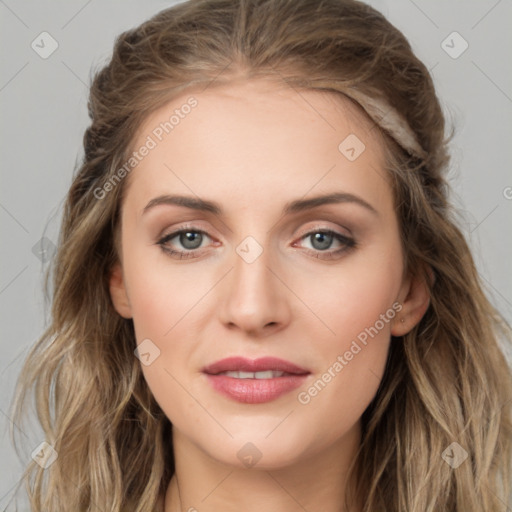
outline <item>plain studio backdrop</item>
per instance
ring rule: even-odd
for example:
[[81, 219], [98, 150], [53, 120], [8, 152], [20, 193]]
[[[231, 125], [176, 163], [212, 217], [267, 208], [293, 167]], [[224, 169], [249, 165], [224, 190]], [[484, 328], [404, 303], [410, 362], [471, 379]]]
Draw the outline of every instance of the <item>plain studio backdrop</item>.
[[[131, 0], [27, 0], [20, 2], [0, 0], [1, 54], [0, 99], [1, 110], [0, 263], [0, 312], [2, 320], [2, 336], [0, 340], [0, 510], [5, 510], [21, 475], [22, 466], [9, 440], [9, 408], [16, 378], [28, 349], [44, 331], [47, 312], [42, 293], [43, 275], [57, 239], [63, 203], [77, 162], [82, 158], [82, 134], [89, 123], [86, 106], [91, 67], [104, 63], [109, 56], [116, 36], [176, 2]], [[370, 0], [369, 4], [378, 9], [406, 35], [416, 53], [431, 71], [449, 128], [453, 123], [457, 131], [451, 147], [452, 160], [449, 180], [453, 189], [452, 201], [462, 212], [462, 228], [469, 240], [481, 276], [493, 304], [512, 322], [512, 175], [511, 171], [512, 75], [508, 55], [512, 46], [512, 3], [504, 0], [481, 0], [470, 2], [459, 0]], [[25, 460], [44, 439], [42, 431], [35, 427], [21, 432]], [[29, 508], [20, 501], [22, 511]], [[12, 502], [6, 510], [14, 510]]]

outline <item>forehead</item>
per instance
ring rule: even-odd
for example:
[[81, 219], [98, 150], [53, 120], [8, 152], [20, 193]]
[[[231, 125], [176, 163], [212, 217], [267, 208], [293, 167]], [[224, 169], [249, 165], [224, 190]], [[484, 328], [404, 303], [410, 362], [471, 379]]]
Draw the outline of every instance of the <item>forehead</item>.
[[219, 196], [237, 193], [256, 200], [258, 191], [266, 190], [273, 195], [290, 191], [291, 196], [304, 195], [309, 191], [324, 192], [338, 184], [341, 178], [349, 188], [360, 187], [365, 179], [367, 188], [382, 187], [384, 179], [382, 146], [383, 142], [379, 132], [361, 108], [342, 95], [327, 91], [294, 89], [282, 81], [251, 78], [184, 92], [148, 116], [138, 130], [131, 149], [136, 151], [145, 145], [151, 148], [130, 173], [127, 180], [125, 197], [151, 198], [165, 188], [202, 196], [217, 190]]
[[[170, 121], [172, 134], [181, 133], [189, 122], [183, 122], [187, 117], [192, 119], [196, 129], [214, 115], [219, 128], [229, 121], [236, 121], [237, 127], [246, 129], [259, 123], [258, 129], [264, 124], [269, 132], [276, 123], [290, 129], [289, 120], [309, 121], [305, 126], [295, 126], [296, 131], [302, 131], [309, 136], [314, 136], [313, 130], [329, 129], [335, 132], [342, 132], [344, 128], [352, 128], [360, 133], [372, 132], [375, 125], [362, 108], [344, 94], [331, 91], [315, 89], [301, 89], [288, 85], [283, 79], [267, 78], [247, 79], [241, 78], [229, 82], [192, 87], [179, 94], [157, 110], [148, 115], [137, 131], [134, 140], [134, 147], [138, 147], [149, 133], [161, 143], [171, 132], [158, 133], [162, 123]], [[378, 130], [371, 136], [378, 139]], [[195, 104], [190, 108], [193, 99]]]

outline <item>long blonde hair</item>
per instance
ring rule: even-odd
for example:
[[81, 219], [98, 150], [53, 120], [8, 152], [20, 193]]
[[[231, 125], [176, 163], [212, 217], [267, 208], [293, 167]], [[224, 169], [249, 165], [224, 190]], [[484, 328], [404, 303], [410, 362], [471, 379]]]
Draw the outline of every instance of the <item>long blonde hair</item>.
[[[405, 37], [377, 11], [355, 0], [191, 0], [163, 11], [133, 30], [126, 31], [117, 38], [110, 62], [96, 73], [90, 91], [89, 109], [91, 124], [84, 136], [85, 155], [67, 196], [56, 256], [46, 276], [46, 289], [51, 275], [53, 285], [51, 323], [27, 357], [18, 381], [13, 409], [14, 422], [23, 424], [28, 396], [34, 392], [38, 417], [48, 441], [59, 457], [45, 470], [33, 462], [26, 468], [25, 479], [33, 511], [103, 511], [138, 512], [154, 510], [174, 471], [170, 423], [150, 393], [134, 351], [136, 344], [132, 320], [121, 318], [112, 307], [108, 284], [111, 267], [118, 261], [119, 216], [126, 179], [100, 198], [98, 193], [126, 161], [137, 130], [148, 114], [194, 84], [224, 83], [235, 77], [277, 76], [292, 87], [330, 91], [350, 98], [361, 106], [384, 137], [388, 172], [391, 179], [408, 273], [425, 273], [431, 296], [430, 306], [419, 324], [408, 335], [392, 339], [387, 368], [376, 396], [362, 417], [363, 437], [353, 468], [354, 496], [362, 500], [365, 512], [452, 512], [501, 511], [511, 498], [512, 422], [511, 412], [512, 376], [498, 342], [511, 343], [511, 329], [488, 301], [469, 249], [448, 200], [447, 173], [449, 161], [445, 122], [429, 72], [413, 53]], [[463, 448], [468, 458], [456, 468], [445, 459]]]

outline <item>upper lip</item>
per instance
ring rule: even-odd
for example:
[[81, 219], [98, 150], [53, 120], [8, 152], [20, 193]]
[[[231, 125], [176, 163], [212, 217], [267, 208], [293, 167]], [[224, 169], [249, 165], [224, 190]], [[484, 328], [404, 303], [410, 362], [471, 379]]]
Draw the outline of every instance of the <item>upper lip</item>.
[[264, 357], [253, 360], [242, 357], [230, 357], [215, 362], [205, 367], [202, 372], [212, 375], [227, 371], [236, 371], [255, 372], [272, 370], [273, 371], [281, 371], [286, 373], [299, 375], [308, 374], [308, 371], [288, 361], [273, 357]]

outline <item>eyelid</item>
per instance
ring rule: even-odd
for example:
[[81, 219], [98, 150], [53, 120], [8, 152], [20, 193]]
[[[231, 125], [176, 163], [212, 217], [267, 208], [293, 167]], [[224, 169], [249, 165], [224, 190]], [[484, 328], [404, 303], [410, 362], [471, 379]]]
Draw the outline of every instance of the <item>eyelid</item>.
[[297, 242], [302, 244], [302, 240], [304, 240], [316, 233], [323, 233], [331, 236], [343, 246], [337, 249], [329, 249], [325, 251], [316, 250], [314, 249], [304, 248], [304, 251], [308, 254], [318, 259], [326, 261], [331, 260], [337, 260], [341, 258], [343, 254], [354, 249], [359, 245], [355, 238], [351, 235], [345, 235], [334, 229], [324, 226], [311, 227], [304, 233], [300, 235], [296, 242], [293, 242], [292, 246], [296, 246]]
[[[342, 247], [338, 249], [329, 249], [324, 251], [306, 248], [303, 250], [308, 254], [318, 259], [325, 260], [333, 260], [341, 258], [342, 254], [355, 248], [358, 244], [352, 235], [346, 235], [341, 233], [337, 230], [324, 225], [317, 225], [310, 227], [297, 238], [291, 245], [296, 248], [296, 243], [316, 233], [321, 233], [330, 235], [340, 243]], [[206, 248], [201, 248], [186, 250], [175, 250], [165, 246], [167, 242], [185, 232], [195, 232], [214, 240], [207, 231], [200, 228], [196, 225], [188, 224], [174, 228], [170, 233], [159, 236], [156, 244], [166, 253], [171, 257], [177, 259], [196, 259], [202, 256]]]
[[[192, 232], [201, 234], [207, 237], [212, 240], [216, 239], [210, 235], [209, 232], [201, 228], [196, 225], [183, 225], [177, 227], [173, 229], [167, 233], [164, 232], [157, 237], [157, 244], [161, 244], [165, 239], [169, 240], [176, 237], [181, 234], [185, 232]], [[195, 250], [186, 252], [197, 252], [202, 249], [197, 249]]]
[[333, 232], [347, 238], [352, 238], [353, 236], [348, 228], [342, 226], [341, 228], [347, 231], [349, 233], [345, 234], [340, 232], [340, 227], [333, 227], [323, 224], [318, 223], [309, 227], [300, 232], [303, 234], [297, 235], [301, 238], [313, 232], [322, 231], [328, 231]]
[[[207, 230], [200, 227], [200, 225], [192, 223], [185, 223], [174, 228], [165, 235], [166, 228], [157, 236], [157, 242], [172, 235], [173, 237], [178, 235], [182, 232], [188, 230], [203, 234], [207, 236], [211, 239], [213, 238]], [[344, 227], [342, 228], [349, 232], [348, 234], [340, 233], [337, 228], [333, 228], [324, 224], [318, 223], [303, 230], [302, 229], [300, 234], [295, 236], [301, 239], [308, 235], [321, 231], [326, 232], [332, 232], [348, 239], [353, 238], [353, 236], [348, 228]]]

